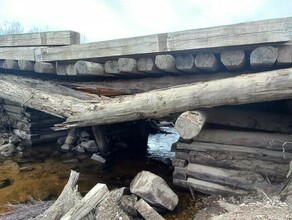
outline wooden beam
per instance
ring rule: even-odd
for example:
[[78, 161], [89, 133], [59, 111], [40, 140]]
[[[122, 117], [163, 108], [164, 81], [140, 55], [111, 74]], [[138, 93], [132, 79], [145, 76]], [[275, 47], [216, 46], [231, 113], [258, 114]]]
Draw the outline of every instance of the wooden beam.
[[178, 142], [177, 145], [177, 149], [182, 150], [187, 150], [192, 151], [191, 155], [195, 155], [196, 151], [203, 152], [215, 151], [216, 152], [234, 152], [249, 153], [259, 155], [263, 155], [291, 160], [292, 158], [292, 153], [269, 150], [260, 148], [256, 148], [240, 146], [223, 144], [212, 143], [194, 141], [194, 142], [190, 143], [190, 144]]
[[201, 71], [195, 66], [195, 57], [191, 54], [185, 54], [183, 55], [179, 55], [175, 58], [176, 60], [176, 68], [181, 71], [185, 72], [196, 73]]
[[104, 76], [111, 76], [111, 75], [106, 73], [105, 70], [105, 68], [103, 64], [93, 62], [85, 61], [77, 61], [75, 64], [76, 71], [77, 75], [87, 75]]
[[277, 64], [277, 65], [281, 67], [290, 66], [292, 65], [292, 46], [282, 46], [284, 47], [280, 47], [278, 51]]
[[288, 18], [276, 19], [236, 24], [202, 29], [184, 31], [146, 36], [131, 38], [107, 41], [61, 47], [41, 49], [39, 54], [36, 57], [36, 61], [49, 61], [72, 60], [96, 58], [101, 58], [117, 56], [122, 56], [136, 54], [151, 54], [163, 52], [190, 50], [197, 50], [209, 48], [215, 48], [236, 46], [249, 45], [290, 41], [292, 39], [291, 35], [292, 25], [292, 17]]
[[246, 63], [246, 58], [244, 50], [236, 49], [238, 50], [232, 49], [234, 50], [229, 50], [223, 51], [220, 55], [220, 59], [221, 61], [228, 70], [233, 71], [237, 71], [241, 70], [245, 67]]
[[264, 148], [274, 150], [283, 151], [292, 151], [292, 136], [283, 134], [275, 133], [260, 132], [240, 131], [225, 130], [209, 129], [204, 129], [193, 139], [197, 141], [208, 142], [225, 144], [234, 145], [245, 146], [259, 148]]
[[51, 63], [43, 62], [36, 62], [34, 65], [34, 71], [38, 73], [45, 73], [56, 74], [56, 68], [55, 64]]
[[167, 55], [157, 55], [155, 58], [155, 63], [158, 68], [163, 71], [171, 73], [179, 73], [179, 71], [176, 67], [176, 64], [175, 57], [169, 54], [165, 54]]
[[76, 32], [70, 31], [56, 31], [52, 32], [48, 32], [30, 33], [21, 34], [3, 35], [0, 36], [0, 47], [4, 47], [35, 46], [58, 46], [75, 44], [79, 44], [80, 42], [80, 34]]
[[203, 71], [210, 72], [214, 72], [219, 70], [220, 65], [218, 60], [214, 54], [212, 53], [200, 53], [196, 55], [195, 60], [195, 64], [197, 68]]
[[35, 50], [38, 48], [34, 47], [8, 47], [6, 48], [0, 48], [0, 59], [4, 59], [21, 60], [25, 60], [34, 61], [35, 59]]
[[[64, 64], [57, 62], [56, 65], [56, 70], [55, 70], [58, 76], [59, 75], [77, 75], [76, 69], [74, 64]], [[51, 70], [52, 72], [50, 73], [54, 73], [53, 67]], [[49, 69], [48, 71], [50, 71]]]
[[274, 65], [275, 61], [276, 62], [278, 55], [278, 48], [271, 46], [262, 46], [253, 50], [250, 55], [250, 62], [251, 68], [258, 69], [267, 69]]
[[288, 99], [292, 97], [292, 69], [283, 69], [279, 70], [275, 70], [263, 73], [251, 74], [230, 78], [180, 86], [173, 88], [157, 90], [149, 92], [126, 97], [113, 99], [108, 103], [103, 103], [102, 106], [97, 105], [95, 109], [100, 109], [97, 111], [90, 111], [85, 114], [69, 117], [63, 126], [67, 127], [76, 126], [87, 126], [101, 124], [108, 124], [126, 121], [151, 118], [161, 118], [170, 114], [200, 108], [224, 105], [234, 105], [284, 99]]

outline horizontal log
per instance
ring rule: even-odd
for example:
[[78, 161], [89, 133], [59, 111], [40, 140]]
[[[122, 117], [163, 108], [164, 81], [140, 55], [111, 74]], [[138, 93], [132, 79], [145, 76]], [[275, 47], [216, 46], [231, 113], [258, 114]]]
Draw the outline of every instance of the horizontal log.
[[56, 142], [58, 138], [66, 136], [68, 132], [66, 131], [57, 131], [53, 132], [53, 131], [51, 132], [42, 134], [32, 135], [31, 138], [31, 143], [35, 145], [43, 143]]
[[87, 75], [104, 76], [111, 76], [111, 75], [106, 73], [105, 70], [105, 68], [103, 64], [93, 62], [85, 61], [77, 61], [75, 64], [76, 71], [77, 75]]
[[[55, 73], [56, 71], [57, 75], [77, 75], [77, 72], [74, 64], [64, 64], [57, 62], [56, 65], [56, 69], [55, 71], [52, 63], [52, 68], [50, 71], [48, 67], [48, 73]], [[46, 71], [45, 69], [44, 71]]]
[[219, 184], [213, 183], [211, 183], [207, 181], [199, 180], [194, 178], [190, 178], [190, 177], [186, 180], [173, 179], [173, 183], [178, 186], [189, 189], [190, 187], [194, 190], [205, 194], [213, 195], [213, 194], [225, 196], [236, 195], [242, 195], [247, 194], [247, 191], [236, 189], [230, 188], [232, 187], [224, 186]]
[[202, 152], [208, 152], [212, 151], [219, 152], [232, 152], [249, 153], [257, 155], [263, 155], [284, 159], [291, 160], [292, 158], [292, 153], [275, 151], [259, 148], [255, 148], [239, 146], [223, 144], [221, 144], [200, 142], [195, 141], [197, 142], [193, 142], [190, 144], [178, 142], [177, 145], [177, 149], [182, 150], [186, 150], [193, 151], [189, 154], [194, 155], [197, 151]]
[[80, 127], [98, 124], [108, 124], [139, 119], [158, 118], [164, 117], [172, 113], [187, 111], [192, 109], [225, 105], [233, 105], [285, 99], [292, 97], [292, 84], [289, 82], [292, 81], [292, 69], [283, 69], [263, 73], [246, 75], [230, 78], [201, 83], [180, 86], [173, 88], [158, 90], [121, 98], [112, 99], [106, 103], [102, 103], [102, 107], [98, 104], [95, 105], [95, 109], [100, 109], [97, 111], [92, 111], [85, 114], [80, 114], [68, 118], [66, 122], [59, 126], [68, 128], [78, 126]]
[[220, 66], [219, 62], [215, 54], [211, 53], [200, 53], [196, 55], [195, 60], [195, 64], [197, 68], [203, 71], [210, 72], [214, 72], [219, 70]]
[[233, 50], [229, 50], [223, 51], [220, 55], [220, 59], [221, 61], [228, 70], [232, 71], [236, 71], [241, 70], [245, 67], [247, 58], [246, 58], [244, 50], [238, 50], [240, 49], [235, 50], [235, 49]]
[[131, 74], [143, 74], [143, 72], [138, 71], [137, 62], [137, 60], [133, 58], [119, 58], [118, 61], [118, 68], [120, 72]]
[[0, 59], [7, 59], [18, 60], [22, 60], [35, 61], [35, 56], [36, 50], [39, 48], [35, 47], [8, 47], [6, 48], [0, 48]]
[[0, 36], [0, 47], [9, 47], [30, 46], [58, 46], [75, 44], [79, 44], [80, 42], [80, 34], [76, 32], [70, 31], [56, 31], [52, 32], [44, 32], [32, 33], [18, 34], [4, 35]]
[[167, 55], [157, 55], [155, 58], [155, 63], [158, 68], [163, 71], [171, 73], [179, 73], [179, 71], [176, 67], [176, 62], [175, 57], [169, 54], [165, 54]]
[[191, 54], [185, 54], [183, 55], [178, 55], [176, 58], [176, 68], [181, 71], [185, 72], [196, 73], [200, 72], [200, 70], [196, 67], [195, 62], [195, 57]]
[[164, 52], [188, 50], [193, 50], [234, 46], [258, 44], [291, 41], [291, 28], [292, 18], [283, 18], [281, 19], [277, 19], [244, 23], [193, 30], [184, 31], [146, 36], [108, 41], [52, 48], [41, 49], [40, 53], [36, 57], [36, 61], [49, 61], [72, 60], [107, 57], [131, 55], [132, 54], [150, 54]]
[[267, 69], [274, 65], [275, 61], [276, 62], [278, 55], [278, 48], [271, 46], [262, 46], [253, 50], [250, 55], [250, 62], [251, 68], [258, 69]]
[[189, 156], [189, 162], [193, 163], [223, 168], [239, 170], [252, 171], [260, 174], [274, 181], [283, 181], [285, 178], [289, 168], [288, 164], [282, 164], [276, 163], [272, 161], [268, 161], [262, 160], [262, 157], [249, 154], [242, 153], [220, 152], [196, 152], [193, 156]]
[[104, 65], [105, 71], [107, 74], [118, 75], [124, 75], [119, 69], [119, 65], [117, 60], [110, 60], [106, 61]]
[[173, 179], [177, 179], [186, 180], [188, 176], [187, 177], [187, 173], [185, 169], [181, 167], [174, 167], [173, 176], [172, 174]]
[[46, 62], [36, 62], [34, 65], [34, 71], [38, 73], [45, 73], [56, 74], [56, 68], [55, 64]]
[[287, 114], [272, 113], [257, 111], [246, 110], [242, 109], [222, 108], [212, 108], [208, 109], [201, 110], [207, 115], [207, 122], [215, 124], [231, 126], [252, 129], [256, 129], [266, 131], [270, 131], [284, 133], [292, 133], [292, 118]]
[[277, 61], [277, 65], [281, 67], [291, 66], [292, 64], [292, 46], [283, 46], [279, 48], [278, 53]]
[[18, 60], [18, 65], [20, 70], [27, 71], [34, 71], [34, 63], [33, 61], [23, 60]]
[[6, 59], [7, 60], [0, 61], [0, 68], [4, 69], [13, 70], [17, 70], [19, 69], [18, 62], [16, 60], [12, 60]]
[[137, 62], [137, 67], [139, 71], [147, 73], [160, 73], [163, 72], [159, 69], [158, 68], [155, 63], [153, 59], [151, 58], [139, 58]]
[[189, 163], [185, 170], [188, 176], [191, 177], [198, 179], [223, 185], [233, 187], [236, 189], [238, 188], [248, 190], [254, 190], [258, 185], [263, 184], [264, 180], [262, 176], [251, 171], [243, 171], [228, 169], [213, 167], [205, 165], [197, 164], [193, 163]]
[[195, 141], [206, 142], [217, 143], [221, 144], [234, 145], [251, 147], [256, 148], [263, 148], [273, 150], [289, 152], [292, 151], [292, 136], [283, 134], [275, 133], [256, 132], [240, 131], [224, 130], [210, 129], [206, 129], [201, 131], [201, 133], [197, 137], [193, 138]]
[[174, 158], [173, 160], [172, 158], [172, 165], [175, 167], [185, 167], [187, 165], [188, 161], [183, 159]]

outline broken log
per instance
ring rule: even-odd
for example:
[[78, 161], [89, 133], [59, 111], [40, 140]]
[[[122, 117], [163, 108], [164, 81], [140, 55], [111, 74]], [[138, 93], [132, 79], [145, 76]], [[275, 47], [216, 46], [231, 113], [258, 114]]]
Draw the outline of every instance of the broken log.
[[266, 131], [271, 131], [275, 132], [292, 134], [292, 119], [289, 114], [284, 114], [264, 112], [254, 111], [241, 109], [223, 108], [213, 108], [201, 110], [203, 112], [207, 115], [207, 123], [211, 123], [215, 124], [231, 126], [244, 128], [261, 130]]
[[36, 217], [36, 219], [49, 220], [59, 220], [64, 215], [73, 207], [80, 202], [81, 198], [81, 196], [77, 190], [77, 186], [76, 185], [80, 174], [74, 171], [71, 171], [69, 179], [62, 192], [58, 198], [49, 209], [48, 209], [42, 214]]
[[258, 69], [267, 69], [274, 65], [275, 61], [276, 62], [278, 55], [278, 48], [271, 46], [262, 46], [253, 50], [250, 55], [250, 62], [251, 68]]
[[232, 152], [249, 153], [257, 155], [264, 155], [287, 160], [291, 160], [292, 158], [292, 153], [276, 151], [259, 148], [246, 147], [233, 145], [221, 144], [214, 143], [200, 142], [195, 141], [189, 144], [185, 143], [178, 142], [177, 145], [177, 149], [182, 150], [187, 150], [191, 151], [189, 155], [195, 155], [197, 151], [202, 152], [210, 152], [208, 151], [222, 152], [226, 151], [227, 152]]
[[169, 54], [164, 54], [166, 55], [156, 55], [155, 59], [155, 63], [158, 68], [163, 71], [171, 73], [179, 73], [179, 70], [176, 68], [176, 64], [175, 57]]
[[196, 67], [195, 62], [195, 57], [191, 54], [186, 54], [184, 55], [178, 55], [176, 58], [176, 68], [181, 71], [185, 72], [196, 73], [201, 71]]
[[210, 72], [214, 72], [219, 70], [219, 62], [218, 60], [213, 53], [200, 53], [196, 55], [195, 59], [195, 63], [196, 67], [203, 71]]
[[111, 76], [111, 75], [106, 73], [105, 70], [104, 66], [103, 64], [86, 61], [77, 61], [75, 64], [76, 71], [77, 75], [88, 75], [105, 76]]
[[206, 142], [233, 145], [244, 146], [258, 148], [263, 148], [273, 150], [291, 152], [292, 150], [292, 136], [284, 134], [276, 133], [257, 132], [241, 131], [223, 130], [211, 129], [203, 129], [197, 137], [193, 138], [195, 141]]
[[61, 219], [62, 220], [78, 220], [82, 219], [92, 211], [101, 201], [109, 192], [107, 186], [103, 184], [98, 183], [82, 198], [80, 202], [74, 205]]
[[[86, 114], [77, 114], [68, 118], [66, 122], [58, 126], [67, 128], [77, 126], [81, 127], [86, 126], [102, 124], [109, 124], [118, 122], [152, 118], [160, 118], [168, 115], [172, 113], [181, 112], [198, 108], [210, 107], [224, 105], [234, 105], [284, 99], [292, 98], [292, 69], [282, 69], [280, 70], [275, 70], [264, 73], [246, 75], [230, 78], [201, 83], [179, 86], [173, 88], [157, 90], [132, 96], [120, 97], [115, 98], [101, 104], [92, 105], [99, 111], [87, 111]], [[83, 103], [82, 110], [87, 106]], [[7, 96], [4, 91], [3, 98]], [[29, 100], [27, 103], [30, 104]]]
[[221, 61], [227, 69], [231, 71], [237, 71], [242, 70], [245, 66], [246, 62], [246, 58], [244, 50], [228, 50], [221, 52], [220, 57], [220, 59]]
[[153, 59], [151, 58], [139, 58], [137, 62], [137, 66], [138, 70], [139, 71], [147, 73], [160, 73], [163, 72], [159, 69], [158, 68], [155, 63]]
[[23, 60], [18, 60], [18, 65], [20, 70], [27, 71], [34, 71], [34, 63], [33, 61]]
[[180, 136], [184, 139], [191, 139], [197, 136], [200, 132], [206, 120], [206, 114], [205, 116], [204, 112], [198, 111], [188, 111], [183, 113], [177, 118], [177, 119], [175, 123], [175, 127]]
[[34, 71], [38, 73], [45, 73], [56, 74], [56, 69], [55, 64], [51, 63], [43, 62], [36, 62], [34, 65]]

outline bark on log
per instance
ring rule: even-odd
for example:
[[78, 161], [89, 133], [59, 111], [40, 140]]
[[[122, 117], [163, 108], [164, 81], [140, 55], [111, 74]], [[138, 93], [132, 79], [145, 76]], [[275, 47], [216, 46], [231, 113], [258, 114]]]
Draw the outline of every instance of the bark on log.
[[35, 219], [50, 220], [59, 220], [64, 215], [81, 200], [81, 195], [78, 193], [76, 185], [80, 174], [74, 171], [71, 171], [70, 177], [62, 192], [58, 198], [51, 207], [42, 214], [36, 217]]
[[275, 133], [256, 132], [238, 131], [224, 130], [210, 129], [206, 129], [201, 131], [201, 132], [198, 136], [194, 138], [195, 141], [206, 142], [217, 143], [221, 144], [234, 145], [251, 147], [258, 148], [263, 148], [272, 150], [283, 151], [287, 152], [292, 151], [292, 136], [283, 134]]
[[155, 58], [155, 63], [158, 68], [163, 71], [171, 73], [179, 73], [179, 71], [176, 67], [176, 64], [175, 57], [169, 54], [165, 54], [167, 55], [157, 55]]
[[196, 73], [201, 71], [196, 67], [195, 62], [195, 57], [191, 54], [186, 54], [184, 55], [178, 55], [176, 58], [176, 68], [181, 71], [185, 72]]
[[104, 66], [103, 64], [86, 61], [77, 61], [75, 64], [76, 71], [77, 75], [89, 75], [106, 76], [111, 76], [111, 75], [106, 73], [105, 70]]
[[282, 133], [286, 133], [291, 134], [292, 132], [292, 117], [288, 114], [284, 114], [263, 112], [247, 110], [240, 109], [224, 108], [212, 108], [208, 109], [201, 110], [207, 115], [207, 123], [211, 123], [215, 124], [231, 126], [252, 129], [256, 129], [266, 131], [270, 131]]
[[196, 55], [195, 59], [195, 63], [196, 67], [202, 70], [203, 71], [210, 72], [214, 72], [219, 70], [219, 62], [218, 60], [213, 53], [200, 53]]
[[164, 71], [159, 70], [154, 61], [152, 58], [139, 58], [137, 62], [137, 67], [139, 71], [147, 73], [161, 73]]
[[175, 123], [175, 127], [180, 136], [184, 139], [191, 139], [197, 136], [200, 132], [203, 127], [206, 120], [206, 116], [203, 112], [199, 111], [188, 111], [183, 113], [177, 118], [177, 119]]
[[276, 48], [272, 46], [262, 46], [253, 50], [250, 55], [250, 62], [251, 68], [258, 69], [266, 69], [271, 67], [272, 66], [273, 66], [277, 59], [278, 55], [278, 48]]
[[[264, 73], [254, 74], [219, 80], [209, 82], [199, 83], [167, 89], [154, 91], [125, 97], [120, 97], [112, 99], [106, 103], [98, 104], [94, 105], [94, 109], [98, 109], [98, 111], [89, 111], [85, 114], [79, 114], [68, 118], [66, 122], [60, 127], [91, 126], [89, 125], [107, 124], [140, 119], [153, 118], [160, 118], [176, 112], [181, 112], [198, 108], [226, 105], [230, 105], [268, 101], [283, 99], [287, 99], [292, 97], [292, 69], [285, 69], [281, 70], [276, 70]], [[83, 109], [87, 106], [83, 103]]]
[[177, 145], [177, 149], [182, 150], [188, 150], [193, 152], [190, 152], [190, 155], [195, 155], [197, 151], [202, 152], [207, 152], [211, 151], [220, 152], [234, 152], [249, 153], [257, 155], [264, 155], [283, 159], [287, 160], [291, 160], [292, 158], [292, 153], [275, 151], [259, 148], [255, 148], [239, 146], [222, 144], [211, 143], [199, 142], [193, 142], [189, 144], [178, 142]]
[[33, 61], [23, 60], [18, 60], [18, 65], [20, 70], [29, 71], [34, 71], [34, 63]]
[[246, 58], [244, 50], [226, 50], [228, 51], [223, 51], [220, 55], [221, 62], [222, 62], [227, 69], [232, 71], [236, 71], [240, 70], [244, 68], [246, 63]]
[[45, 73], [56, 74], [56, 68], [54, 64], [53, 63], [41, 62], [36, 62], [34, 65], [34, 71], [38, 73]]

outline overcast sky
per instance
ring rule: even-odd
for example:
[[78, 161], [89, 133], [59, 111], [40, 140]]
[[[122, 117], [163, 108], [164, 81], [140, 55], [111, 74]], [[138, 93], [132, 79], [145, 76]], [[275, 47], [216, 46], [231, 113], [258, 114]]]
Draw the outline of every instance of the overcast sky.
[[52, 30], [72, 30], [77, 31], [86, 36], [88, 41], [96, 41], [128, 37], [183, 30], [215, 26], [243, 22], [249, 21], [292, 16], [292, 0], [79, 0], [0, 0], [0, 21], [19, 21], [27, 31], [34, 26], [41, 27], [48, 26]]

